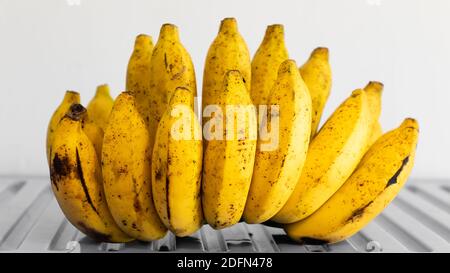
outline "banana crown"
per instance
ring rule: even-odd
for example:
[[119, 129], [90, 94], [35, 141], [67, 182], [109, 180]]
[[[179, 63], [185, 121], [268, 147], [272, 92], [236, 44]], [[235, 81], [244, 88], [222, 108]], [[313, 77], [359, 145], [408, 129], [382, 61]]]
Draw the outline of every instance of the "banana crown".
[[219, 34], [230, 35], [238, 34], [238, 27], [237, 22], [235, 18], [226, 18], [222, 20], [219, 29]]

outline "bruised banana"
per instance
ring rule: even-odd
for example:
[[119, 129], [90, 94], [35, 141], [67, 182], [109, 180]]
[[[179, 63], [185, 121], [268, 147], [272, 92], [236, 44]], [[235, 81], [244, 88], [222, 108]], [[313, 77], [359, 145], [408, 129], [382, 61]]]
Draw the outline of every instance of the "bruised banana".
[[231, 70], [239, 70], [243, 79], [247, 92], [250, 92], [251, 72], [251, 67], [250, 54], [246, 44], [243, 38], [239, 33], [237, 23], [235, 18], [226, 18], [221, 21], [219, 32], [217, 36], [209, 48], [205, 63], [203, 78], [202, 101], [202, 109], [204, 110], [208, 105], [212, 105], [223, 91], [223, 82], [225, 74]]
[[102, 164], [105, 194], [108, 205], [114, 220], [123, 231], [133, 237], [143, 241], [149, 241], [161, 238], [166, 234], [166, 229], [159, 218], [153, 204], [151, 188], [151, 151], [148, 128], [137, 109], [133, 95], [129, 92], [122, 92], [115, 101], [105, 133], [102, 152]]
[[80, 103], [80, 96], [78, 92], [72, 91], [66, 91], [65, 95], [62, 101], [53, 114], [49, 122], [47, 131], [46, 144], [46, 148], [47, 160], [50, 161], [51, 147], [54, 139], [54, 135], [60, 121], [64, 116], [70, 108], [72, 104], [76, 104]]
[[191, 91], [193, 98], [191, 101], [191, 106], [193, 110], [196, 95], [197, 97], [195, 72], [191, 57], [180, 41], [178, 27], [172, 24], [164, 24], [161, 28], [157, 44], [153, 50], [150, 66], [149, 90], [150, 102], [149, 122], [150, 144], [151, 144], [150, 153], [152, 152], [156, 133], [160, 119], [165, 112], [172, 96], [177, 87], [184, 87]]
[[[268, 101], [269, 106], [274, 105], [279, 107], [279, 114], [271, 115], [267, 123], [276, 139], [266, 139], [260, 134], [258, 141], [253, 177], [244, 213], [244, 220], [248, 223], [260, 223], [268, 220], [280, 210], [288, 199], [296, 185], [306, 158], [310, 137], [311, 115], [311, 100], [308, 90], [299, 73], [295, 61], [287, 60], [280, 65], [278, 77]], [[265, 126], [264, 121], [260, 125]]]
[[132, 93], [136, 99], [135, 102], [139, 112], [141, 114], [148, 126], [152, 96], [150, 96], [150, 66], [153, 49], [153, 44], [152, 37], [144, 34], [141, 34], [136, 37], [133, 51], [128, 63], [126, 78], [126, 90]]
[[202, 202], [205, 219], [209, 225], [216, 229], [224, 228], [239, 222], [243, 213], [252, 177], [256, 147], [257, 129], [256, 110], [253, 105], [242, 76], [239, 71], [232, 70], [226, 73], [222, 90], [212, 103], [218, 106], [214, 116], [208, 120], [204, 126], [205, 134], [205, 139], [210, 139], [205, 147], [203, 166], [202, 197]]
[[364, 157], [358, 167], [352, 175], [334, 195], [318, 210], [309, 217], [301, 221], [285, 226], [285, 231], [290, 238], [299, 242], [320, 244], [338, 242], [351, 236], [360, 230], [385, 209], [388, 204], [393, 200], [405, 183], [410, 173], [414, 163], [415, 152], [419, 131], [417, 122], [413, 119], [407, 119], [396, 129], [387, 133], [377, 140]]
[[176, 88], [169, 107], [161, 118], [155, 138], [152, 161], [152, 190], [155, 207], [163, 224], [177, 236], [189, 236], [201, 227], [203, 218], [200, 193], [201, 189], [202, 152], [201, 127], [191, 106], [193, 97], [191, 92], [183, 87]]
[[116, 224], [109, 211], [103, 191], [101, 166], [94, 147], [84, 132], [81, 127], [81, 119], [85, 113], [86, 109], [79, 104], [73, 104], [68, 113], [60, 122], [58, 127], [54, 133], [54, 140], [51, 148], [50, 163], [50, 171], [53, 191], [60, 207], [67, 218], [73, 225], [85, 234], [93, 239], [104, 242], [127, 242], [132, 240], [132, 238], [123, 233]]
[[376, 119], [376, 121], [372, 127], [371, 136], [369, 140], [368, 146], [370, 147], [383, 133], [381, 125], [379, 121], [382, 106], [381, 102], [381, 98], [383, 91], [383, 85], [381, 82], [371, 81], [364, 87], [364, 91], [365, 91], [368, 97], [370, 107], [372, 114]]
[[328, 99], [330, 93], [332, 82], [332, 75], [329, 60], [329, 52], [327, 48], [319, 47], [312, 52], [307, 62], [299, 69], [302, 77], [308, 87], [311, 96], [312, 104], [312, 115], [311, 138], [312, 138], [316, 135], [320, 122], [324, 107]]
[[371, 113], [368, 99], [366, 94], [363, 90], [359, 89], [352, 92], [352, 95], [340, 105], [313, 139], [309, 147], [306, 162], [303, 168], [302, 173], [295, 189], [287, 202], [272, 220], [279, 223], [292, 223], [303, 219], [309, 216], [331, 197], [348, 178], [353, 172], [366, 151], [368, 147], [368, 142], [375, 119]]
[[110, 90], [108, 85], [104, 84], [97, 87], [95, 95], [88, 105], [87, 110], [89, 114], [89, 118], [96, 124], [104, 131], [108, 122], [109, 116], [114, 102], [110, 94]]
[[283, 25], [276, 24], [274, 25], [269, 25], [266, 30], [264, 38], [256, 53], [253, 58], [251, 65], [251, 96], [253, 103], [257, 106], [266, 104], [273, 86], [277, 80], [278, 70], [282, 62], [283, 62], [289, 58], [284, 39], [284, 29]]

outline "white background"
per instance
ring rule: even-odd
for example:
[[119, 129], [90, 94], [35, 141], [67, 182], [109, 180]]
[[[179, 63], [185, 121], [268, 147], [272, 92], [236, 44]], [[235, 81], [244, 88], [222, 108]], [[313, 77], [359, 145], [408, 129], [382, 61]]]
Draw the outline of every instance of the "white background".
[[325, 112], [326, 117], [355, 88], [363, 87], [369, 80], [379, 80], [385, 84], [382, 124], [385, 129], [394, 128], [407, 116], [418, 118], [421, 126], [421, 134], [416, 163], [413, 176], [417, 178], [450, 178], [449, 164], [450, 144], [450, 27], [450, 1], [365, 0], [329, 1], [247, 1], [241, 0], [205, 1], [122, 1], [100, 0], [0, 0], [0, 174], [9, 175], [19, 174], [46, 175], [45, 137], [48, 120], [68, 88], [81, 92], [83, 103], [87, 103], [98, 84], [109, 83], [115, 96], [123, 89], [126, 67], [136, 34], [150, 33], [156, 41], [161, 23], [171, 22], [179, 26], [182, 41], [194, 60], [199, 85], [200, 87], [204, 60], [208, 47], [215, 36], [221, 19], [232, 16], [238, 19], [239, 27], [253, 55], [263, 36], [266, 25], [276, 23], [285, 24], [287, 44], [291, 57], [300, 64], [304, 62], [312, 49], [318, 46], [327, 46], [331, 52], [331, 63], [334, 75], [332, 93]]

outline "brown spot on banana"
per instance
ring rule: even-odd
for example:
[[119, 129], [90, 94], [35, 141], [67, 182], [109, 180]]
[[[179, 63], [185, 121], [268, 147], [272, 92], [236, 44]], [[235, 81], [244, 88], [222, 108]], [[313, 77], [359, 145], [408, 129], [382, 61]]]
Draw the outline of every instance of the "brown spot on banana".
[[59, 190], [57, 182], [63, 177], [67, 176], [72, 172], [73, 166], [71, 166], [69, 160], [67, 156], [61, 156], [57, 153], [56, 153], [52, 162], [50, 169], [50, 174], [52, 182], [56, 188], [57, 192]]
[[390, 178], [386, 185], [386, 188], [392, 185], [397, 183], [398, 176], [400, 175], [406, 165], [409, 161], [409, 156], [407, 156], [402, 162], [402, 163], [400, 167], [394, 175], [394, 176]]
[[363, 215], [365, 209], [373, 203], [373, 201], [370, 201], [369, 203], [355, 210], [349, 218], [345, 221], [346, 223], [355, 221], [355, 220]]
[[85, 195], [88, 203], [94, 211], [95, 213], [99, 215], [99, 214], [93, 203], [86, 184], [82, 168], [81, 164], [80, 155], [79, 157], [78, 147], [76, 150], [76, 169], [78, 176], [79, 179]]
[[169, 197], [169, 188], [170, 180], [168, 175], [166, 173], [166, 204], [167, 216], [167, 220], [170, 225], [170, 219], [171, 215], [170, 214]]

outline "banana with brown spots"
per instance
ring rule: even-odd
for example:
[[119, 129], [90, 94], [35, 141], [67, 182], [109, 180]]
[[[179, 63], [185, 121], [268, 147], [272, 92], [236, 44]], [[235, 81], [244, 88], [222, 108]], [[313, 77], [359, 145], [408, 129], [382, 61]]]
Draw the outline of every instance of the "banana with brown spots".
[[303, 168], [302, 173], [295, 189], [287, 202], [272, 220], [281, 223], [293, 223], [308, 217], [332, 196], [354, 171], [364, 154], [367, 150], [373, 126], [377, 120], [370, 110], [370, 104], [365, 91], [359, 89], [354, 91], [351, 96], [340, 105], [313, 139], [309, 147], [306, 162]]
[[278, 78], [272, 90], [267, 104], [279, 107], [279, 113], [272, 118], [272, 114], [267, 120], [268, 125], [260, 124], [274, 131], [274, 139], [267, 138], [260, 134], [258, 141], [253, 177], [244, 213], [244, 220], [248, 223], [259, 223], [267, 221], [281, 209], [288, 199], [296, 185], [305, 161], [310, 139], [311, 113], [311, 100], [308, 90], [297, 69], [295, 61], [287, 60], [280, 65], [278, 72]]
[[161, 118], [155, 138], [152, 161], [152, 190], [155, 207], [161, 220], [168, 229], [178, 236], [189, 236], [201, 227], [203, 218], [200, 193], [201, 185], [202, 155], [203, 156], [201, 136], [202, 132], [200, 124], [191, 106], [193, 97], [191, 92], [187, 89], [181, 87], [176, 89], [172, 98], [169, 107]]
[[134, 240], [119, 229], [110, 213], [105, 198], [103, 189], [101, 168], [99, 159], [93, 145], [81, 127], [81, 121], [86, 112], [85, 108], [79, 104], [73, 104], [66, 116], [63, 117], [54, 133], [54, 140], [51, 146], [50, 163], [50, 171], [53, 191], [60, 207], [68, 220], [79, 230], [93, 239], [104, 242], [126, 242]]
[[363, 228], [373, 219], [384, 210], [389, 203], [394, 199], [407, 180], [414, 163], [415, 153], [419, 132], [418, 123], [413, 119], [406, 119], [398, 128], [387, 133], [377, 140], [364, 157], [356, 170], [337, 192], [319, 209], [306, 219], [285, 226], [286, 233], [294, 240], [304, 243], [334, 243], [348, 238]]
[[211, 134], [206, 133], [205, 138], [212, 137], [205, 146], [203, 163], [202, 202], [205, 219], [209, 225], [216, 229], [224, 228], [239, 222], [243, 213], [252, 177], [255, 156], [257, 127], [256, 110], [252, 103], [250, 96], [240, 72], [233, 70], [226, 73], [222, 86], [222, 90], [215, 98], [214, 104], [219, 106], [214, 116], [210, 118], [204, 126], [204, 131], [208, 132], [208, 128], [215, 128]]
[[166, 229], [160, 220], [153, 204], [151, 188], [151, 149], [149, 133], [145, 121], [139, 113], [136, 105], [134, 96], [129, 92], [122, 92], [116, 99], [110, 116], [108, 125], [105, 131], [102, 153], [102, 166], [106, 199], [112, 215], [119, 226], [124, 232], [137, 239], [145, 241], [155, 240], [163, 237], [166, 233]]

